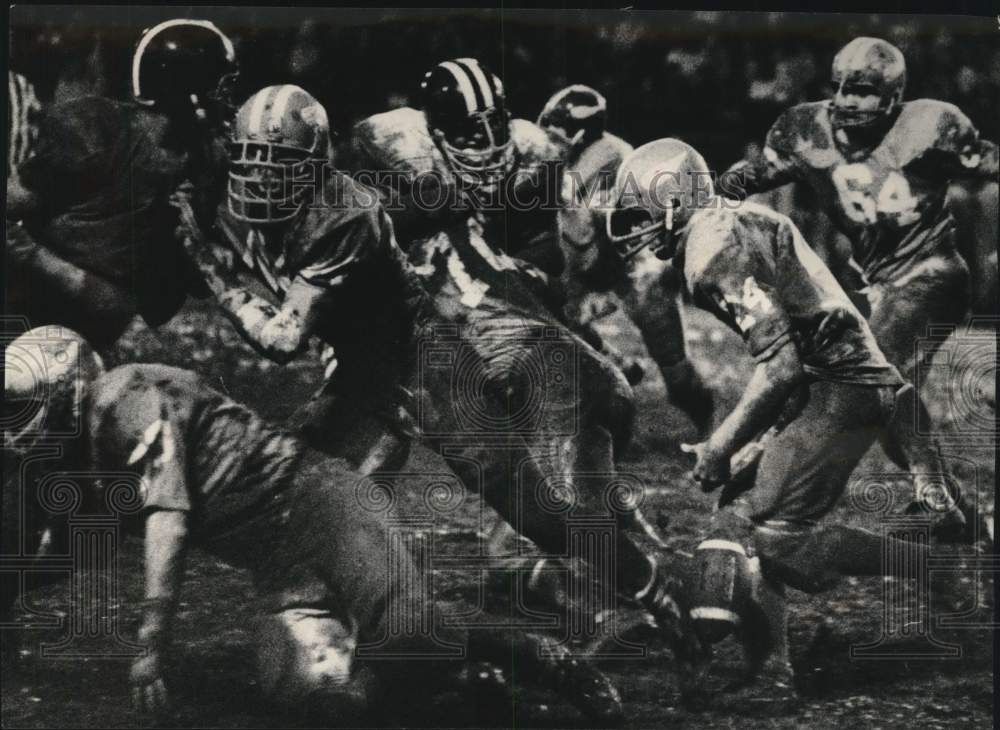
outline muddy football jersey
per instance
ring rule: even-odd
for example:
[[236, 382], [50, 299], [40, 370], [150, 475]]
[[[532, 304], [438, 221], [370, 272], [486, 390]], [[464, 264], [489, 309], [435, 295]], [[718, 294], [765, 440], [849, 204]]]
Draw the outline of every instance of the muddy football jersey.
[[255, 530], [264, 529], [287, 507], [287, 493], [303, 447], [287, 433], [268, 424], [249, 409], [212, 389], [194, 372], [157, 364], [130, 364], [112, 370], [100, 377], [90, 389], [89, 429], [97, 468], [112, 470], [130, 469], [142, 476], [144, 508], [186, 511], [191, 515], [191, 531], [197, 540], [225, 554], [241, 553], [239, 545], [244, 538], [256, 539]]
[[285, 226], [258, 226], [235, 218], [225, 205], [220, 206], [216, 225], [223, 243], [232, 249], [246, 267], [278, 298], [282, 298], [295, 278], [329, 291], [316, 334], [336, 350], [340, 377], [350, 377], [353, 384], [369, 383], [374, 387], [385, 387], [387, 372], [404, 366], [408, 359], [411, 332], [423, 297], [419, 282], [394, 239], [392, 223], [380, 205], [376, 192], [328, 166], [323, 168], [322, 200], [313, 201], [305, 212]]
[[769, 131], [762, 159], [738, 166], [749, 194], [795, 180], [809, 185], [826, 204], [831, 217], [853, 244], [855, 257], [871, 282], [890, 279], [935, 251], [953, 246], [953, 221], [946, 203], [947, 189], [952, 177], [980, 166], [979, 134], [967, 117], [955, 105], [935, 100], [922, 99], [905, 102], [890, 129], [873, 149], [853, 150], [843, 133], [830, 124], [830, 102], [804, 103], [791, 108], [778, 119]]
[[204, 221], [209, 221], [222, 193], [226, 155], [220, 140], [206, 141], [196, 153], [180, 149], [170, 142], [166, 118], [137, 105], [87, 95], [48, 108], [40, 121], [34, 152], [18, 169], [23, 186], [35, 195], [42, 208], [24, 222], [37, 241], [67, 261], [135, 294], [140, 313], [153, 326], [170, 319], [183, 302], [192, 277], [182, 250], [173, 235], [178, 218], [168, 198], [185, 179], [195, 183], [194, 212]]
[[819, 380], [872, 385], [902, 385], [900, 375], [882, 354], [866, 322], [824, 264], [806, 243], [790, 219], [756, 203], [721, 201], [719, 207], [696, 211], [684, 230], [681, 243], [686, 285], [695, 303], [718, 317], [744, 339], [753, 358], [763, 361], [791, 340], [798, 348], [805, 371]]
[[[346, 156], [348, 169], [381, 191], [386, 207], [393, 219], [400, 243], [405, 249], [414, 240], [436, 233], [469, 214], [473, 207], [468, 197], [458, 192], [454, 175], [432, 137], [422, 111], [404, 107], [367, 118], [355, 125], [351, 150]], [[514, 118], [510, 130], [516, 153], [516, 167], [495, 195], [487, 196], [487, 204], [480, 211], [480, 220], [487, 241], [495, 250], [514, 255], [525, 255], [534, 246], [557, 243], [558, 239], [557, 209], [561, 182], [560, 172], [565, 150], [553, 137], [532, 122]]]

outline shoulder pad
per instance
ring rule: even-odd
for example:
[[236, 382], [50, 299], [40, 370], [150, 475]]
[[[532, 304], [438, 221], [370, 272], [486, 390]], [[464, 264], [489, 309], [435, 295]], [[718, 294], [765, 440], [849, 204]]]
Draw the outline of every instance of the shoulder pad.
[[978, 134], [968, 117], [956, 106], [946, 102], [930, 99], [918, 99], [904, 103], [899, 116], [889, 134], [892, 143], [898, 150], [898, 154], [903, 162], [916, 157], [929, 150], [937, 150], [959, 154], [963, 153], [969, 145], [976, 141]]
[[98, 413], [104, 411], [121, 400], [126, 390], [139, 374], [137, 363], [129, 363], [110, 370], [99, 377], [93, 384], [90, 389], [93, 406], [93, 412]]
[[605, 132], [599, 141], [602, 145], [615, 150], [618, 155], [623, 159], [635, 149], [632, 145], [617, 135], [607, 132]]
[[354, 134], [358, 144], [371, 161], [389, 170], [422, 173], [439, 169], [445, 163], [429, 133], [423, 112], [409, 107], [404, 107], [371, 116], [355, 125]]
[[513, 119], [510, 123], [511, 137], [524, 164], [531, 165], [546, 162], [563, 160], [567, 156], [568, 150], [565, 144], [559, 143], [556, 138], [533, 122], [522, 119]]
[[829, 122], [827, 102], [813, 102], [796, 105], [785, 111], [772, 126], [767, 135], [766, 146], [780, 154], [791, 155], [803, 147], [819, 148], [824, 149], [833, 147], [832, 131]]
[[737, 229], [737, 210], [721, 206], [714, 208], [708, 208], [696, 211], [689, 220], [684, 238], [684, 273], [689, 286], [693, 286], [714, 259], [738, 242]]
[[582, 151], [577, 159], [568, 168], [574, 171], [580, 176], [581, 180], [589, 182], [596, 177], [606, 178], [609, 188], [613, 183], [615, 174], [623, 161], [633, 149], [631, 145], [615, 135], [605, 133], [600, 139], [596, 140]]

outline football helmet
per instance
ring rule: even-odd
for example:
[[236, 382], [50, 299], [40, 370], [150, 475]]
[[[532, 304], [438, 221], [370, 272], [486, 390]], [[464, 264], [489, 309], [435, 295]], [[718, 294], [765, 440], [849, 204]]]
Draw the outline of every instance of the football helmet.
[[233, 110], [232, 91], [238, 76], [238, 70], [233, 42], [209, 20], [173, 19], [159, 24], [144, 31], [134, 51], [132, 61], [132, 93], [135, 101], [145, 106], [156, 107], [169, 114], [185, 115], [191, 110], [199, 121], [226, 121]]
[[618, 171], [611, 199], [612, 205], [606, 212], [606, 231], [608, 237], [621, 257], [629, 259], [648, 246], [662, 259], [672, 258], [674, 234], [684, 226], [694, 211], [709, 204], [715, 195], [709, 169], [703, 157], [691, 146], [677, 139], [665, 138], [648, 143], [634, 150], [622, 163]]
[[322, 182], [315, 176], [316, 164], [324, 164], [330, 159], [331, 151], [329, 123], [325, 109], [314, 97], [299, 86], [286, 84], [266, 87], [249, 98], [238, 110], [233, 125], [232, 138], [229, 145], [228, 208], [237, 219], [256, 224], [278, 223], [291, 220], [307, 202], [310, 191], [314, 192]]
[[506, 108], [502, 81], [473, 58], [458, 58], [439, 64], [425, 74], [421, 87], [424, 111], [429, 131], [453, 173], [471, 179], [478, 188], [494, 187], [511, 172], [515, 164], [515, 149], [510, 133], [510, 118]]
[[80, 334], [61, 326], [47, 326], [32, 329], [8, 344], [5, 350], [4, 374], [5, 390], [3, 413], [4, 448], [21, 454], [45, 438], [72, 438], [80, 435], [83, 398], [89, 383], [105, 372], [103, 362]]
[[853, 128], [870, 127], [891, 115], [901, 105], [906, 79], [905, 60], [902, 53], [893, 45], [881, 39], [860, 36], [847, 44], [834, 58], [832, 68], [832, 78], [835, 88], [830, 118], [832, 125], [838, 128]]
[[552, 96], [545, 105], [536, 121], [538, 125], [561, 139], [571, 147], [578, 148], [586, 145], [601, 137], [607, 126], [607, 103], [602, 94], [587, 85], [575, 84], [561, 90]]

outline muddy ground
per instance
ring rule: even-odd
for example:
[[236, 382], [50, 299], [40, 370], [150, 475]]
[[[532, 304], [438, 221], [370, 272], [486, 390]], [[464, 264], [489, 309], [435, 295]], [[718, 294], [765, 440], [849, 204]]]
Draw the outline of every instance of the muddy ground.
[[[899, 615], [884, 617], [888, 584], [878, 579], [852, 579], [823, 595], [790, 594], [793, 660], [801, 681], [802, 700], [789, 705], [768, 703], [767, 693], [719, 694], [706, 711], [694, 712], [681, 708], [668, 652], [658, 640], [649, 640], [645, 657], [602, 662], [617, 683], [626, 704], [628, 728], [691, 727], [988, 727], [992, 720], [993, 639], [988, 628], [942, 628], [940, 610], [886, 641], [885, 650], [911, 655], [928, 646], [927, 631], [935, 641], [955, 646], [955, 658], [851, 658], [851, 647], [877, 641], [886, 622], [900, 621]], [[181, 727], [295, 727], [308, 723], [300, 717], [274, 714], [261, 700], [255, 683], [249, 628], [255, 610], [248, 577], [197, 552], [189, 564], [169, 677], [177, 710], [169, 725]], [[142, 721], [129, 707], [126, 659], [43, 658], [39, 645], [58, 642], [66, 628], [4, 631], [3, 727], [127, 727]], [[321, 371], [313, 358], [282, 368], [260, 361], [226, 323], [201, 305], [194, 305], [156, 334], [137, 324], [109, 359], [159, 361], [191, 367], [209, 376], [218, 388], [281, 420], [309, 393]], [[691, 550], [708, 516], [712, 500], [696, 490], [684, 475], [691, 463], [678, 444], [695, 439], [694, 429], [681, 413], [666, 404], [660, 378], [647, 366], [648, 376], [637, 392], [641, 413], [636, 437], [620, 468], [641, 478], [647, 489], [645, 511], [666, 526], [667, 541], [676, 549]], [[994, 451], [962, 435], [983, 427], [983, 414], [961, 378], [946, 379], [940, 367], [925, 385], [937, 425], [946, 435], [954, 469], [968, 488], [975, 486], [986, 509], [993, 514]], [[696, 311], [690, 315], [688, 337], [693, 360], [717, 390], [723, 410], [733, 403], [749, 370], [739, 342], [709, 318]], [[522, 686], [512, 715], [494, 714], [493, 725], [572, 726], [579, 721], [571, 708]], [[490, 514], [472, 497], [438, 526], [434, 548], [444, 555], [467, 549]], [[138, 541], [129, 540], [119, 563], [121, 632], [133, 638], [139, 616], [135, 604], [141, 593]], [[992, 596], [992, 583], [968, 574], [945, 577], [950, 610], [969, 614], [959, 622], [973, 623], [987, 619], [990, 611], [974, 593], [981, 582]], [[56, 585], [30, 594], [27, 605], [39, 615], [64, 617], [68, 607], [67, 587]], [[439, 703], [431, 725], [469, 726], [485, 719], [470, 719], [468, 703]], [[474, 600], [476, 583], [469, 572], [449, 572], [439, 578], [448, 597]], [[640, 352], [634, 331], [616, 314], [601, 325], [622, 349]], [[731, 639], [718, 646], [717, 683], [735, 675], [741, 659]], [[862, 511], [847, 497], [832, 517], [878, 526], [880, 515]], [[861, 477], [895, 471], [876, 446], [857, 470]], [[418, 450], [410, 466], [415, 472], [442, 469], [437, 456]], [[959, 352], [970, 337], [949, 339], [950, 352]], [[902, 486], [896, 488], [896, 509], [909, 498]], [[398, 508], [405, 514], [415, 502], [403, 498]], [[958, 549], [940, 548], [941, 555], [958, 555]]]

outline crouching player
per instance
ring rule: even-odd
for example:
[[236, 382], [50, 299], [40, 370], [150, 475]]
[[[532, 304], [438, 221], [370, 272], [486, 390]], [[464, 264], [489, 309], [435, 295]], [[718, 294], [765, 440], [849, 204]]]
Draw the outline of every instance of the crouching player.
[[538, 118], [538, 125], [554, 136], [564, 139], [568, 150], [563, 187], [563, 205], [559, 208], [561, 240], [566, 266], [561, 278], [566, 292], [568, 315], [588, 342], [617, 360], [633, 385], [642, 377], [642, 367], [636, 362], [624, 362], [585, 319], [582, 305], [588, 293], [613, 291], [621, 301], [625, 313], [641, 332], [645, 346], [660, 370], [670, 402], [685, 412], [703, 435], [711, 425], [714, 399], [712, 392], [687, 356], [679, 292], [670, 266], [646, 249], [623, 263], [605, 236], [604, 212], [619, 164], [634, 149], [627, 142], [606, 130], [607, 100], [592, 87], [576, 84], [560, 90], [549, 99]]
[[[716, 197], [706, 164], [698, 151], [677, 139], [662, 139], [642, 146], [623, 162], [617, 177], [615, 206], [607, 212], [609, 233], [625, 257], [648, 246], [678, 265], [694, 303], [715, 315], [742, 337], [757, 365], [740, 402], [706, 441], [692, 448], [697, 458], [693, 475], [706, 491], [728, 482], [731, 456], [780, 421], [786, 423], [763, 450], [752, 487], [717, 510], [701, 547], [702, 589], [718, 582], [722, 591], [735, 588], [718, 576], [735, 564], [746, 578], [744, 595], [734, 595], [730, 606], [717, 605], [693, 617], [708, 641], [725, 636], [718, 624], [744, 622], [743, 638], [754, 677], [763, 672], [776, 690], [790, 689], [791, 672], [786, 633], [785, 585], [810, 593], [829, 589], [843, 575], [882, 575], [884, 542], [879, 534], [840, 524], [819, 524], [845, 491], [851, 473], [893, 415], [897, 393], [905, 382], [879, 349], [866, 321], [787, 217], [750, 202], [737, 203]], [[791, 414], [785, 411], [789, 402], [799, 405]]]
[[[82, 436], [63, 448], [64, 457], [53, 461], [54, 469], [130, 472], [141, 478], [141, 506], [131, 527], [145, 534], [145, 595], [139, 637], [148, 654], [134, 661], [130, 674], [133, 695], [143, 710], [162, 711], [167, 704], [164, 674], [188, 547], [197, 546], [234, 566], [251, 570], [263, 606], [257, 630], [259, 675], [262, 688], [275, 702], [323, 713], [325, 721], [350, 719], [366, 709], [379, 708], [379, 691], [414, 688], [423, 693], [444, 687], [457, 664], [428, 666], [425, 658], [440, 646], [416, 633], [379, 643], [388, 635], [388, 624], [402, 616], [425, 615], [428, 596], [419, 590], [410, 554], [389, 536], [383, 516], [365, 509], [356, 496], [359, 477], [340, 461], [311, 451], [292, 436], [263, 422], [254, 412], [207, 387], [195, 373], [157, 364], [130, 364], [106, 372], [85, 341], [67, 329], [35, 329], [10, 344], [5, 369], [5, 399], [26, 413], [33, 403], [39, 416], [8, 435], [7, 445], [23, 451], [67, 418], [80, 418]], [[621, 709], [615, 690], [598, 671], [568, 658], [553, 641], [515, 631], [459, 631], [443, 628], [438, 637], [467, 647], [470, 660], [514, 662], [522, 676], [561, 692], [601, 722], [615, 721]], [[369, 661], [354, 649], [379, 645]]]

